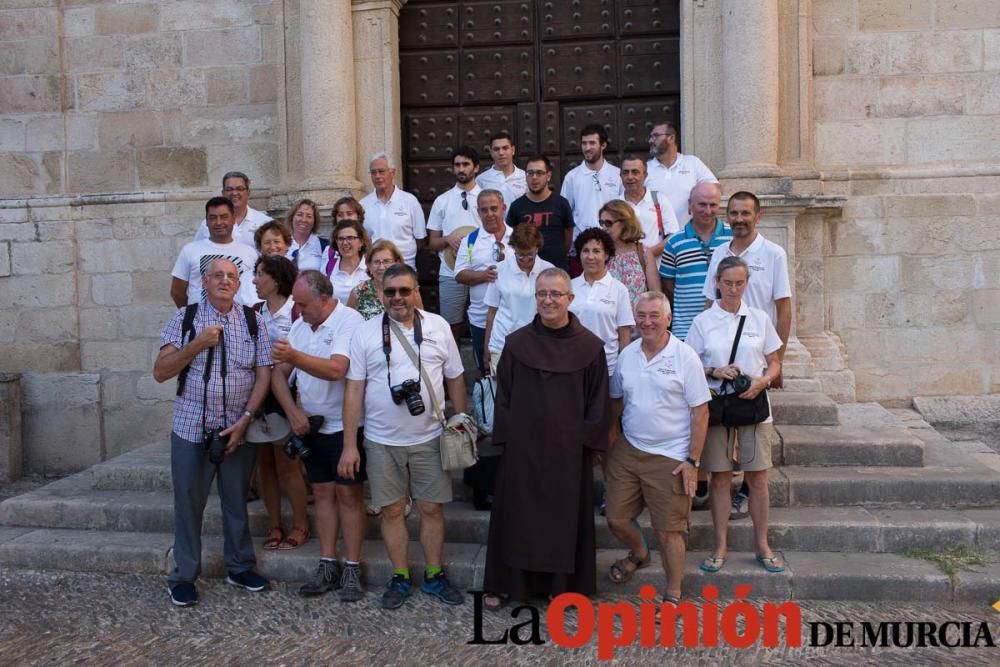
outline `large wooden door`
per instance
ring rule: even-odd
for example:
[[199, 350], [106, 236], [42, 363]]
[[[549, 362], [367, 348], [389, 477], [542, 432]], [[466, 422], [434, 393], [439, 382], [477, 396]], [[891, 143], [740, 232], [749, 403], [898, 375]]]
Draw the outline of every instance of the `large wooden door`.
[[488, 136], [503, 129], [516, 138], [519, 166], [530, 153], [549, 155], [556, 166], [555, 188], [560, 175], [579, 162], [579, 130], [593, 121], [606, 126], [610, 139], [608, 157], [615, 163], [625, 153], [647, 154], [647, 137], [653, 121], [663, 118], [679, 123], [679, 0], [509, 0], [444, 2], [432, 0], [409, 0], [400, 14], [400, 36], [403, 166], [405, 185], [427, 208], [436, 196], [454, 184], [449, 172], [451, 150], [465, 143], [482, 152], [484, 169], [489, 167]]

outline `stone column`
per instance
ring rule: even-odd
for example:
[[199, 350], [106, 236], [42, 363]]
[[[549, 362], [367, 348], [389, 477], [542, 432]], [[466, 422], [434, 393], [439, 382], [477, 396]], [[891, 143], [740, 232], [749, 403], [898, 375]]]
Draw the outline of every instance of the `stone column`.
[[[357, 96], [356, 107], [358, 121], [357, 136], [357, 159], [356, 172], [358, 180], [368, 187], [368, 158], [376, 152], [385, 151], [391, 155], [397, 167], [401, 165], [401, 140], [399, 54], [399, 13], [406, 0], [352, 0], [351, 8], [354, 32], [354, 64]], [[403, 173], [398, 173], [396, 184], [403, 184]]]
[[748, 177], [777, 175], [779, 136], [779, 21], [777, 0], [724, 0], [722, 15], [723, 88], [725, 168], [720, 175], [726, 177]]
[[301, 110], [304, 177], [297, 186], [301, 194], [309, 194], [324, 204], [329, 204], [346, 190], [356, 191], [360, 186], [355, 175], [357, 158], [354, 66], [354, 43], [350, 4], [338, 0], [300, 0], [299, 43], [302, 97]]

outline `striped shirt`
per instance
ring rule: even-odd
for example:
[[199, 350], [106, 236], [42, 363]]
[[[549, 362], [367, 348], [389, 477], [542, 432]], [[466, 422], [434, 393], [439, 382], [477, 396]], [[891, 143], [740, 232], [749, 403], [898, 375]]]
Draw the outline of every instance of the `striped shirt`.
[[[272, 366], [270, 337], [261, 316], [256, 312], [258, 333], [255, 341], [250, 335], [240, 304], [235, 304], [225, 316], [206, 301], [201, 301], [193, 325], [195, 336], [207, 326], [223, 324], [227, 365], [225, 414], [223, 414], [223, 397], [219, 347], [213, 353], [212, 370], [208, 386], [206, 427], [210, 429], [231, 426], [242, 416], [256, 380], [256, 366]], [[195, 356], [189, 368], [183, 394], [175, 399], [172, 427], [173, 432], [186, 441], [203, 442], [202, 415], [205, 364], [208, 353], [206, 349]], [[180, 350], [188, 341], [182, 338], [182, 323], [186, 308], [180, 308], [167, 324], [160, 338], [161, 349], [168, 345]]]
[[705, 244], [695, 231], [692, 222], [688, 222], [683, 230], [670, 237], [665, 244], [659, 266], [660, 278], [674, 280], [673, 314], [671, 330], [674, 335], [684, 340], [695, 317], [705, 309], [705, 298], [702, 292], [704, 287], [708, 268], [714, 249], [732, 240], [731, 228], [718, 218], [717, 224], [709, 243]]

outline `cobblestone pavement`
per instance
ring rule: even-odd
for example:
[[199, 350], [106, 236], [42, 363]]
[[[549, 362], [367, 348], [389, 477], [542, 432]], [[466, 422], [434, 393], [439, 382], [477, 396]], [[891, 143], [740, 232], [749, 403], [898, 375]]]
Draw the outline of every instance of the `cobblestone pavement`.
[[[263, 594], [248, 594], [217, 580], [200, 581], [201, 604], [188, 610], [171, 607], [161, 577], [133, 575], [102, 575], [6, 570], [0, 573], [0, 665], [291, 665], [314, 664], [360, 665], [550, 665], [598, 663], [595, 643], [576, 650], [561, 649], [548, 642], [541, 646], [472, 646], [474, 608], [470, 599], [461, 607], [449, 607], [418, 593], [401, 609], [391, 613], [378, 608], [378, 589], [357, 605], [342, 605], [332, 597], [306, 600], [296, 595], [294, 585], [282, 584]], [[725, 648], [677, 649], [634, 647], [617, 651], [615, 661], [630, 664], [749, 664], [828, 665], [853, 663], [997, 665], [1000, 660], [1000, 648], [785, 648], [767, 649], [756, 646], [743, 650]], [[953, 606], [944, 608], [892, 603], [801, 602], [804, 627], [811, 621], [953, 621], [988, 622], [995, 641], [1000, 641], [1000, 614], [987, 607]], [[484, 614], [483, 637], [494, 638], [525, 617], [512, 620], [507, 610]], [[803, 628], [803, 644], [809, 644], [808, 626]]]

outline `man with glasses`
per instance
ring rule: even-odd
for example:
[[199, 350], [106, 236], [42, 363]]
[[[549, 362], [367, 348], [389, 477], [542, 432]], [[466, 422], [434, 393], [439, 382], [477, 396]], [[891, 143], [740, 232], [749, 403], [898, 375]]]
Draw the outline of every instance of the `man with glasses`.
[[539, 155], [529, 158], [526, 164], [526, 174], [527, 192], [510, 204], [507, 215], [507, 224], [513, 227], [526, 223], [534, 224], [542, 234], [544, 244], [538, 256], [559, 268], [567, 269], [567, 256], [573, 240], [573, 211], [567, 199], [550, 188], [553, 169], [551, 162], [547, 157]]
[[229, 198], [218, 196], [210, 199], [206, 204], [206, 224], [208, 231], [208, 238], [192, 241], [185, 245], [180, 252], [171, 273], [172, 279], [170, 290], [171, 299], [178, 308], [203, 300], [207, 294], [202, 279], [209, 263], [214, 259], [223, 258], [230, 260], [237, 268], [240, 279], [236, 296], [237, 303], [251, 305], [259, 300], [252, 282], [257, 253], [252, 243], [248, 246], [233, 239], [233, 231], [235, 223], [235, 206]]
[[429, 249], [438, 252], [440, 260], [439, 277], [439, 314], [449, 323], [456, 341], [462, 333], [468, 296], [468, 287], [456, 282], [454, 269], [461, 240], [480, 226], [480, 222], [476, 207], [476, 199], [481, 189], [474, 180], [479, 169], [479, 156], [475, 150], [467, 146], [461, 146], [452, 154], [452, 170], [456, 181], [455, 186], [436, 198], [432, 206], [427, 225]]
[[512, 230], [504, 221], [506, 207], [501, 193], [494, 189], [484, 189], [477, 196], [477, 205], [482, 227], [465, 237], [460, 245], [455, 266], [455, 278], [458, 283], [468, 286], [470, 299], [468, 314], [475, 361], [478, 369], [484, 371], [483, 351], [488, 306], [483, 302], [489, 285], [497, 280], [497, 267], [504, 260]]
[[718, 180], [707, 166], [696, 156], [679, 153], [676, 129], [668, 122], [664, 121], [654, 125], [649, 136], [649, 142], [651, 158], [647, 164], [646, 188], [666, 195], [673, 206], [676, 217], [681, 225], [689, 220], [688, 207], [689, 194], [695, 185], [701, 183], [718, 183]]
[[514, 162], [516, 151], [511, 135], [507, 132], [501, 130], [490, 137], [489, 152], [493, 162], [492, 167], [481, 173], [476, 179], [478, 185], [483, 189], [494, 189], [502, 192], [505, 202], [512, 202], [526, 192], [526, 172], [518, 168]]
[[[604, 126], [599, 124], [586, 125], [581, 131], [580, 146], [584, 161], [565, 175], [560, 193], [569, 201], [573, 211], [575, 228], [573, 238], [585, 229], [598, 226], [598, 212], [606, 202], [618, 197], [622, 187], [619, 168], [604, 159], [604, 153], [608, 145], [608, 134]], [[583, 271], [578, 262], [574, 256], [570, 261], [570, 273], [575, 276]]]
[[372, 243], [385, 239], [394, 243], [402, 255], [406, 264], [416, 269], [416, 257], [418, 249], [427, 235], [423, 210], [416, 197], [394, 185], [396, 169], [389, 154], [380, 151], [371, 157], [369, 163], [369, 171], [374, 190], [363, 198], [360, 203], [364, 211], [365, 228], [371, 238]]
[[411, 494], [420, 511], [420, 539], [426, 564], [421, 590], [449, 605], [461, 604], [464, 596], [448, 581], [443, 568], [444, 521], [443, 504], [452, 501], [452, 479], [442, 468], [439, 441], [443, 427], [436, 417], [435, 403], [443, 407], [445, 384], [455, 411], [466, 412], [466, 391], [460, 354], [447, 323], [441, 317], [415, 308], [418, 286], [416, 271], [404, 264], [394, 264], [383, 275], [382, 302], [386, 312], [358, 326], [351, 341], [343, 410], [344, 450], [337, 468], [338, 476], [351, 480], [361, 473], [361, 459], [357, 434], [363, 418], [366, 467], [373, 505], [382, 508], [381, 532], [394, 572], [380, 603], [384, 609], [398, 609], [413, 592], [407, 554], [409, 538], [403, 510]]
[[[233, 234], [234, 240], [255, 249], [254, 234], [259, 227], [272, 219], [268, 215], [249, 206], [250, 192], [250, 180], [244, 173], [237, 171], [230, 171], [223, 176], [223, 182], [222, 195], [232, 202], [234, 209], [235, 224]], [[210, 235], [206, 218], [200, 223], [193, 240], [198, 241], [208, 239]]]
[[593, 454], [607, 449], [608, 374], [603, 342], [581, 324], [569, 308], [574, 297], [569, 274], [555, 267], [540, 272], [535, 285], [536, 315], [532, 323], [509, 334], [497, 370], [493, 444], [503, 449], [491, 517], [486, 558], [483, 603], [489, 609], [499, 609], [511, 597], [520, 600], [569, 592], [591, 595], [596, 592], [596, 542], [593, 507]]
[[[174, 568], [167, 579], [172, 604], [188, 607], [199, 602], [195, 582], [201, 571], [203, 513], [215, 477], [222, 513], [225, 564], [229, 583], [253, 592], [265, 590], [269, 581], [255, 572], [255, 554], [249, 528], [246, 497], [256, 457], [256, 446], [245, 443], [244, 435], [254, 413], [262, 406], [269, 388], [272, 362], [270, 336], [259, 313], [236, 304], [235, 298], [239, 285], [239, 269], [231, 259], [216, 257], [207, 261], [201, 279], [205, 294], [191, 318], [188, 308], [179, 308], [160, 335], [161, 347], [153, 368], [153, 378], [160, 383], [179, 376], [171, 433], [171, 473], [174, 496]], [[218, 436], [224, 445], [222, 460], [213, 460], [209, 445]], [[231, 201], [217, 197], [209, 202], [210, 229], [212, 202], [219, 198], [231, 209]]]

